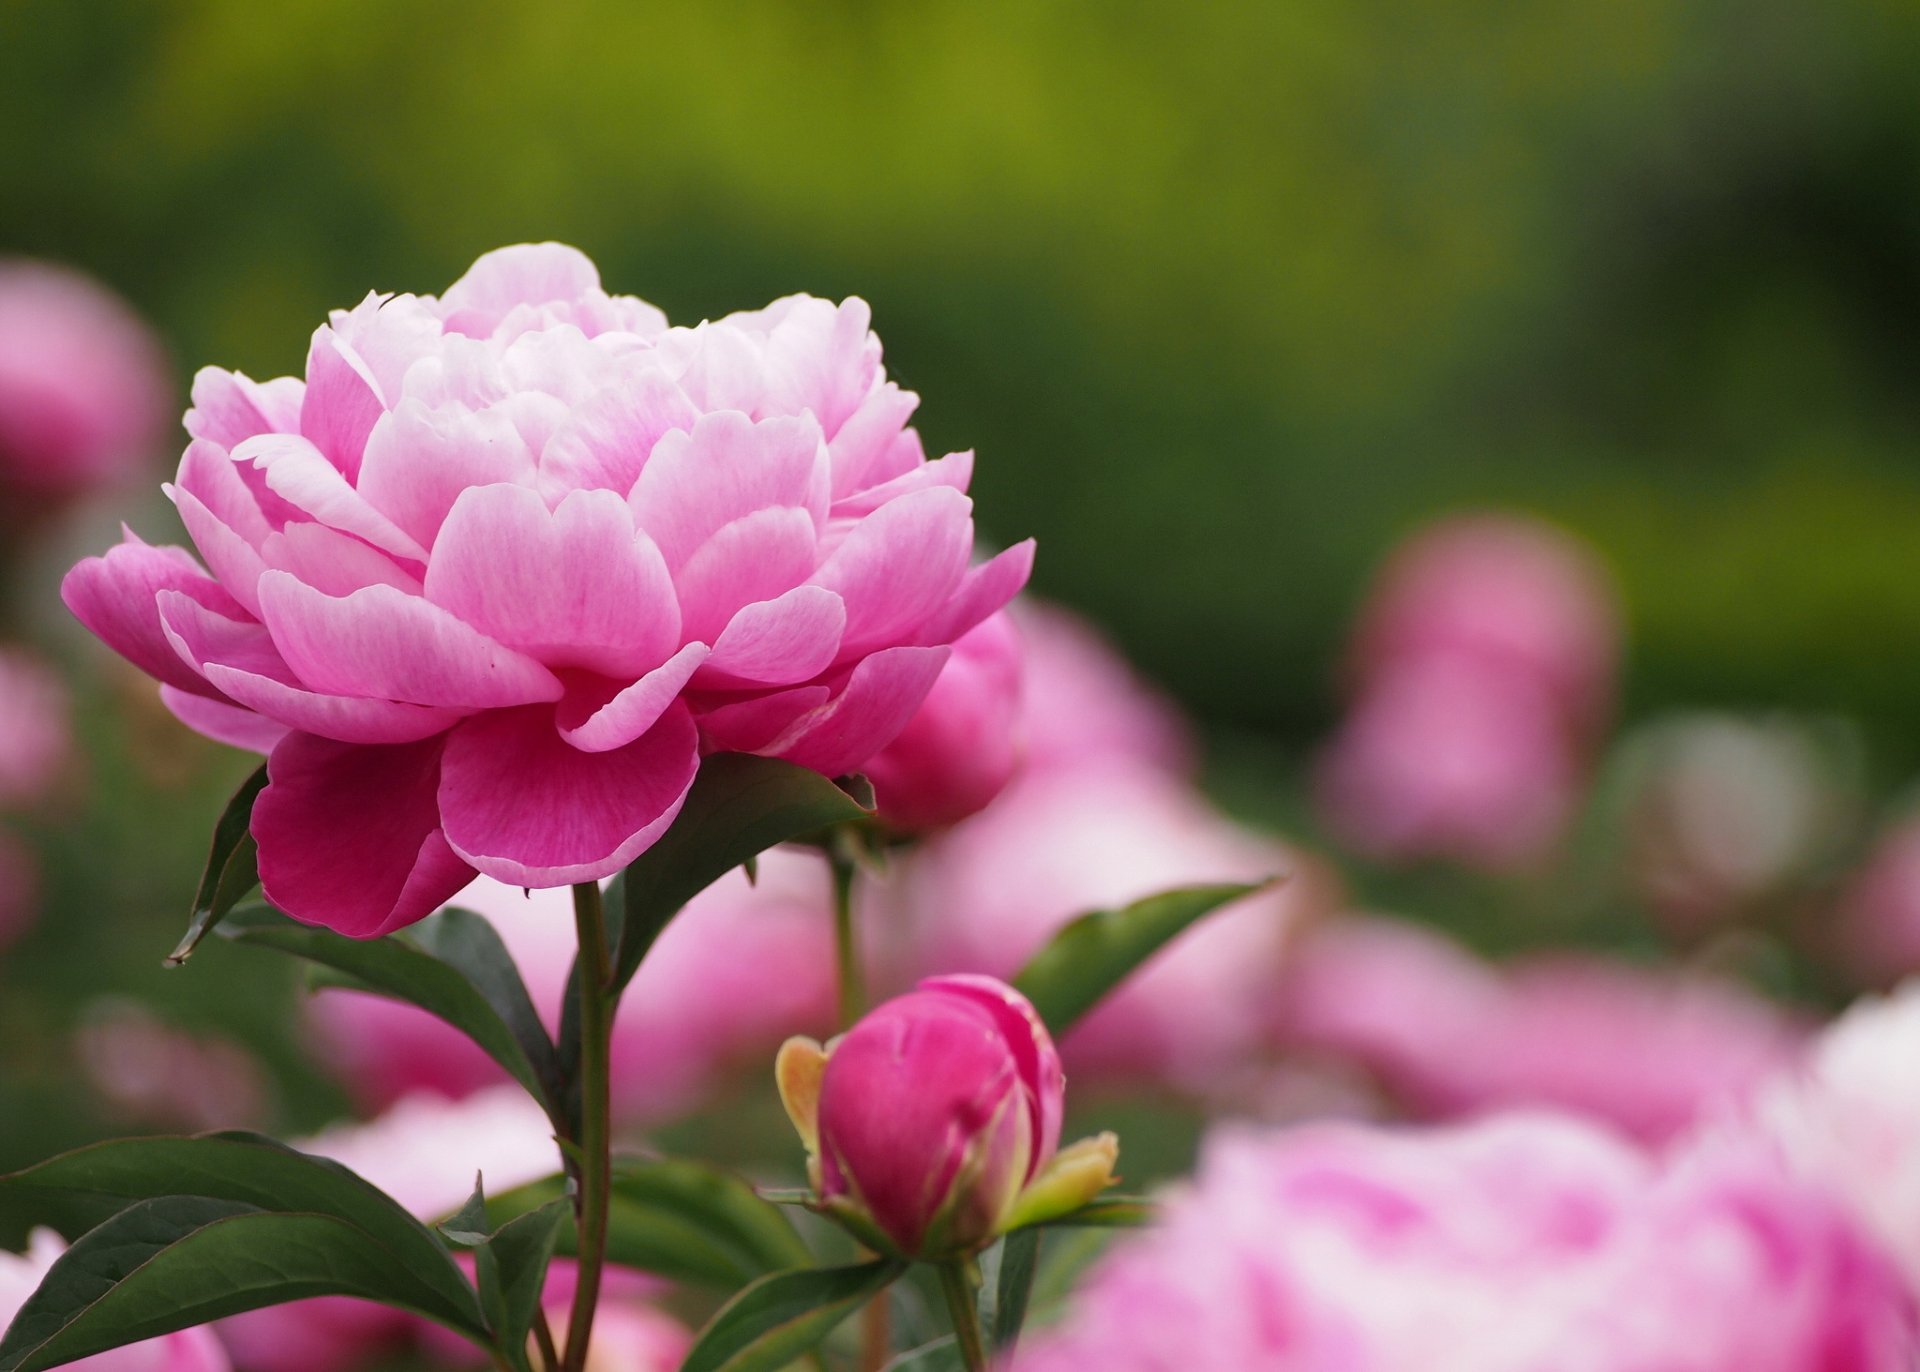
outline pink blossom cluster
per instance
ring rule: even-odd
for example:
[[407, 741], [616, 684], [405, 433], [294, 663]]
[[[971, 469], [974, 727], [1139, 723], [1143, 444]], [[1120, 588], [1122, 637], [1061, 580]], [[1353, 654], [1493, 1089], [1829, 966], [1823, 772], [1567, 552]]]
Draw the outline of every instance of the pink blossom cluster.
[[1224, 1131], [1210, 1139], [1196, 1181], [1169, 1198], [1163, 1224], [1118, 1246], [1091, 1273], [1061, 1325], [1035, 1338], [1011, 1363], [1018, 1372], [1692, 1372], [1891, 1372], [1912, 1367], [1917, 1348], [1913, 1298], [1892, 1263], [1827, 1191], [1791, 1173], [1767, 1147], [1749, 1140], [1704, 1141], [1667, 1159], [1650, 1157], [1606, 1131], [1566, 1117], [1520, 1114], [1433, 1131], [1327, 1124], [1276, 1132]]
[[591, 261], [550, 243], [488, 253], [441, 297], [372, 296], [315, 331], [304, 377], [261, 382], [213, 368], [195, 377], [187, 447], [169, 492], [203, 560], [133, 538], [72, 570], [63, 589], [68, 606], [103, 640], [162, 683], [163, 698], [186, 723], [215, 738], [269, 752], [269, 783], [252, 812], [264, 891], [289, 914], [356, 936], [376, 936], [423, 917], [480, 875], [534, 888], [605, 879], [651, 845], [677, 814], [705, 751], [774, 755], [833, 776], [857, 768], [904, 729], [961, 638], [1002, 607], [1026, 579], [1033, 548], [1023, 543], [976, 567], [968, 452], [929, 461], [908, 422], [918, 398], [887, 379], [865, 304], [796, 297], [691, 328], [674, 328], [644, 301], [605, 293]]
[[1389, 560], [1360, 619], [1351, 659], [1352, 707], [1321, 763], [1318, 797], [1330, 828], [1358, 851], [1389, 862], [1441, 858], [1496, 872], [1532, 866], [1558, 841], [1577, 799], [1584, 742], [1607, 712], [1618, 651], [1618, 615], [1607, 577], [1587, 548], [1548, 524], [1515, 515], [1471, 515], [1442, 520], [1409, 540]]

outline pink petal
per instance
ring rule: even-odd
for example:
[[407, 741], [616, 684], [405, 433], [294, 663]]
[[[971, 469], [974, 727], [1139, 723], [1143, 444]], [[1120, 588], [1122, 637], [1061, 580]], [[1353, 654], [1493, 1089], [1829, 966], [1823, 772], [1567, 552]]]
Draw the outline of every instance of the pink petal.
[[162, 626], [155, 597], [163, 590], [177, 590], [218, 613], [239, 618], [246, 611], [181, 548], [149, 546], [129, 532], [122, 543], [103, 556], [85, 559], [68, 572], [60, 587], [63, 601], [82, 624], [129, 662], [163, 683], [192, 694], [213, 697], [219, 693], [178, 658]]
[[833, 490], [837, 502], [854, 495], [873, 483], [870, 477], [919, 404], [919, 396], [889, 381], [871, 393], [838, 429], [829, 444], [834, 474]]
[[449, 314], [448, 330], [487, 335], [496, 321], [517, 306], [575, 301], [600, 291], [600, 279], [594, 263], [577, 249], [556, 242], [511, 245], [484, 254], [440, 297]]
[[796, 720], [779, 738], [752, 751], [785, 759], [832, 777], [850, 772], [897, 737], [932, 687], [951, 650], [945, 647], [901, 647], [876, 652], [857, 663], [843, 689], [830, 701]]
[[650, 366], [627, 382], [604, 389], [573, 410], [541, 452], [540, 471], [544, 488], [553, 490], [608, 489], [625, 496], [631, 492], [660, 437], [671, 431], [692, 431], [699, 414], [680, 386], [660, 368]]
[[560, 699], [562, 684], [540, 663], [491, 639], [436, 605], [384, 585], [370, 586], [338, 598], [325, 595], [284, 572], [268, 571], [259, 581], [264, 618], [276, 646], [304, 685], [324, 694], [366, 696], [460, 709], [485, 709]]
[[719, 689], [750, 683], [775, 686], [799, 684], [816, 676], [831, 666], [839, 648], [845, 623], [845, 607], [837, 595], [820, 587], [802, 585], [775, 598], [746, 605], [731, 620], [718, 637], [699, 675], [699, 685]]
[[660, 665], [680, 643], [681, 618], [674, 588], [657, 547], [637, 530], [624, 499], [610, 491], [574, 491], [551, 512], [539, 494], [522, 486], [498, 485], [469, 489], [458, 498], [437, 539], [425, 582], [427, 599], [502, 643], [525, 652], [552, 667], [576, 667], [628, 681]]
[[682, 618], [682, 636], [712, 643], [744, 607], [780, 597], [806, 579], [817, 563], [817, 536], [811, 515], [791, 507], [773, 507], [758, 510], [723, 526], [692, 555], [674, 577]]
[[442, 743], [439, 739], [380, 747], [344, 744], [293, 732], [275, 748], [268, 762], [269, 783], [256, 802], [250, 827], [257, 842], [263, 891], [271, 902], [295, 918], [356, 938], [376, 937], [417, 921], [454, 897], [475, 875], [450, 849], [440, 830], [436, 797], [440, 780]]
[[175, 481], [177, 486], [195, 496], [215, 518], [230, 528], [249, 545], [256, 548], [272, 531], [272, 526], [263, 513], [252, 489], [241, 475], [241, 465], [235, 462], [225, 447], [213, 442], [196, 440], [189, 445], [181, 460]]
[[431, 548], [449, 510], [465, 489], [505, 482], [531, 484], [535, 474], [534, 454], [506, 408], [471, 410], [458, 404], [432, 408], [408, 398], [380, 418], [369, 435], [357, 488], [360, 495], [409, 536], [419, 548]]
[[426, 561], [426, 549], [362, 496], [311, 443], [297, 436], [269, 435], [246, 440], [233, 452], [236, 460], [255, 461], [264, 472], [268, 488], [287, 503], [324, 524], [355, 535], [388, 553], [416, 562]]
[[386, 406], [373, 374], [354, 347], [324, 324], [313, 336], [306, 367], [306, 387], [301, 405], [299, 431], [349, 483], [357, 476], [368, 435]]
[[637, 523], [654, 537], [672, 570], [678, 571], [708, 539], [724, 526], [762, 509], [788, 507], [806, 511], [816, 528], [826, 518], [830, 463], [817, 423], [809, 416], [771, 419], [755, 423], [736, 411], [702, 415], [690, 433], [671, 431], [658, 440], [631, 496]]
[[772, 694], [714, 704], [703, 701], [696, 706], [696, 715], [708, 751], [759, 752], [790, 728], [796, 720], [824, 706], [832, 697], [830, 688], [820, 685], [808, 685]]
[[964, 577], [973, 542], [970, 498], [950, 488], [938, 487], [904, 495], [858, 521], [810, 581], [839, 593], [847, 604], [846, 650], [854, 651], [917, 631], [948, 599]]
[[969, 488], [974, 464], [974, 455], [970, 450], [950, 454], [934, 461], [921, 463], [905, 473], [881, 484], [859, 490], [835, 502], [831, 513], [836, 519], [865, 515], [908, 493], [934, 487], [949, 487], [963, 493]]
[[280, 532], [269, 535], [259, 550], [267, 567], [287, 571], [306, 584], [329, 595], [342, 596], [369, 585], [386, 584], [413, 595], [421, 593], [422, 581], [388, 556], [363, 541], [322, 524], [302, 521], [288, 524]]
[[252, 614], [258, 614], [257, 582], [265, 567], [258, 551], [189, 492], [168, 483], [162, 488], [173, 501], [184, 525], [217, 580]]
[[560, 735], [574, 747], [587, 752], [604, 752], [627, 745], [648, 731], [677, 697], [709, 652], [705, 644], [689, 643], [660, 666], [600, 704], [568, 697], [555, 714]]
[[1035, 1145], [1028, 1173], [1030, 1178], [1049, 1162], [1057, 1149], [1063, 1123], [1065, 1078], [1061, 1058], [1050, 1034], [1028, 998], [995, 977], [977, 974], [954, 974], [923, 979], [915, 987], [920, 991], [936, 991], [970, 1000], [991, 1014], [1014, 1058], [1027, 1093], [1033, 1121], [1032, 1137]]
[[297, 432], [305, 384], [297, 377], [281, 377], [261, 384], [240, 373], [206, 366], [194, 375], [191, 391], [191, 407], [185, 415], [185, 427], [192, 438], [210, 440], [229, 450], [245, 438], [267, 432]]
[[954, 595], [916, 636], [915, 641], [922, 644], [952, 643], [1007, 605], [1025, 585], [1030, 577], [1036, 544], [1030, 539], [1013, 546], [967, 572]]
[[195, 732], [221, 743], [262, 754], [269, 753], [288, 732], [287, 727], [250, 710], [181, 691], [164, 683], [159, 689], [160, 698], [168, 710]]
[[610, 877], [652, 844], [676, 816], [698, 769], [697, 733], [686, 709], [670, 709], [648, 733], [629, 745], [609, 752], [585, 753], [570, 746], [556, 733], [551, 709], [531, 708], [488, 712], [461, 724], [449, 735], [438, 800], [449, 844], [479, 871], [519, 886], [554, 886]]

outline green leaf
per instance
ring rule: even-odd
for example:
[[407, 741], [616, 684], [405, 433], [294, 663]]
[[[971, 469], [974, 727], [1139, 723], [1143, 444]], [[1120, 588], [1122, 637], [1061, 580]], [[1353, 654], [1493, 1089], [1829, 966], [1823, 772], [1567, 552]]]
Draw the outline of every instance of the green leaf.
[[1273, 882], [1252, 884], [1214, 884], [1173, 889], [1143, 899], [1118, 910], [1098, 911], [1080, 916], [1060, 930], [1016, 976], [1012, 984], [1029, 998], [1053, 1034], [1060, 1036], [1130, 973], [1200, 918]]
[[245, 780], [226, 805], [215, 827], [209, 853], [194, 900], [186, 933], [164, 961], [169, 967], [184, 964], [207, 933], [258, 885], [257, 847], [250, 831], [250, 818], [255, 801], [268, 782], [267, 769], [264, 763]]
[[1040, 1231], [1033, 1228], [1008, 1233], [992, 1251], [996, 1260], [990, 1273], [983, 1262], [983, 1274], [986, 1278], [985, 1297], [982, 1302], [981, 1318], [991, 1349], [1011, 1353], [1025, 1321], [1037, 1264]]
[[625, 987], [663, 928], [686, 903], [712, 883], [771, 847], [871, 817], [871, 803], [863, 803], [822, 775], [784, 761], [745, 754], [716, 754], [705, 759], [678, 817], [664, 835], [626, 869], [620, 937], [615, 959], [615, 987]]
[[852, 1266], [804, 1269], [774, 1273], [745, 1288], [719, 1310], [698, 1337], [680, 1372], [777, 1372], [821, 1342], [850, 1313], [882, 1291], [905, 1271], [905, 1263], [883, 1259]]
[[478, 913], [451, 906], [411, 926], [404, 935], [424, 951], [460, 971], [479, 992], [513, 1036], [541, 1081], [557, 1094], [561, 1078], [554, 1045], [514, 961], [493, 924]]
[[1157, 1221], [1159, 1214], [1158, 1206], [1146, 1196], [1112, 1195], [1099, 1198], [1070, 1213], [1040, 1222], [1033, 1226], [1034, 1230], [1051, 1227], [1109, 1228], [1130, 1228], [1146, 1226]]
[[474, 1189], [458, 1211], [440, 1221], [434, 1226], [447, 1240], [464, 1248], [471, 1248], [485, 1242], [488, 1236], [488, 1215], [482, 1175], [476, 1174]]
[[355, 1296], [405, 1308], [448, 1325], [484, 1346], [488, 1335], [469, 1292], [465, 1309], [450, 1309], [391, 1251], [358, 1227], [333, 1215], [270, 1212], [237, 1201], [191, 1196], [170, 1196], [139, 1202], [81, 1237], [53, 1265], [0, 1342], [0, 1372], [33, 1372], [252, 1309], [322, 1295]]
[[[554, 1114], [555, 1059], [542, 1029], [532, 1057], [522, 1039], [527, 1027], [515, 1028], [490, 999], [489, 988], [507, 1003], [506, 1016], [518, 1019], [520, 1012], [512, 1002], [525, 996], [524, 987], [503, 990], [499, 982], [508, 977], [519, 983], [510, 963], [479, 972], [484, 988], [469, 971], [430, 952], [413, 931], [360, 941], [292, 921], [265, 905], [251, 905], [235, 910], [220, 927], [222, 935], [237, 942], [270, 948], [304, 958], [328, 970], [315, 975], [313, 983], [371, 992], [416, 1005], [461, 1030]], [[470, 965], [485, 964], [492, 957], [486, 936], [472, 926], [486, 922], [468, 911], [449, 911], [422, 922], [430, 945], [449, 948]]]
[[482, 1307], [495, 1336], [495, 1346], [519, 1369], [527, 1368], [526, 1347], [534, 1319], [539, 1315], [547, 1271], [561, 1230], [572, 1223], [572, 1210], [566, 1199], [556, 1199], [505, 1223], [474, 1251]]
[[259, 1135], [233, 1132], [186, 1138], [168, 1137], [106, 1141], [63, 1154], [0, 1179], [0, 1191], [26, 1202], [38, 1220], [54, 1223], [70, 1235], [88, 1229], [133, 1203], [166, 1198], [197, 1198], [237, 1204], [264, 1212], [311, 1214], [341, 1220], [392, 1256], [396, 1267], [407, 1274], [407, 1286], [425, 1291], [414, 1303], [434, 1299], [442, 1310], [477, 1323], [479, 1314], [472, 1289], [439, 1238], [391, 1197], [337, 1162], [302, 1153]]
[[910, 1350], [898, 1354], [883, 1365], [881, 1372], [963, 1372], [963, 1361], [955, 1335], [947, 1334]]

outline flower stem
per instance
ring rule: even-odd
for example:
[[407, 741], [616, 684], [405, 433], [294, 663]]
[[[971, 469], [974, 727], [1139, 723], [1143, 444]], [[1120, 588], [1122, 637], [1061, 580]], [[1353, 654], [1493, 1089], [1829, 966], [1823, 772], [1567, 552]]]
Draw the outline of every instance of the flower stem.
[[832, 874], [834, 890], [835, 932], [838, 979], [838, 1013], [840, 1029], [850, 1027], [865, 1011], [867, 1003], [865, 978], [854, 924], [853, 895], [858, 866], [849, 835], [836, 831], [827, 842], [826, 851]]
[[601, 893], [597, 883], [587, 882], [572, 887], [578, 945], [581, 1114], [579, 1185], [574, 1196], [578, 1238], [578, 1273], [563, 1357], [562, 1372], [582, 1372], [587, 1358], [605, 1254], [611, 1183], [610, 1095], [610, 1046], [613, 999]]
[[966, 1264], [961, 1262], [940, 1263], [937, 1269], [964, 1365], [969, 1372], [984, 1372], [988, 1365], [982, 1337], [973, 1285], [969, 1278]]

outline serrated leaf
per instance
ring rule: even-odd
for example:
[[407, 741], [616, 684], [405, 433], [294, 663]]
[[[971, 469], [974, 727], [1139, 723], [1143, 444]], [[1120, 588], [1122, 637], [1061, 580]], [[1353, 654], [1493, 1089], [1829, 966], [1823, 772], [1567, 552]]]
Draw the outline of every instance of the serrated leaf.
[[982, 1271], [986, 1279], [980, 1317], [991, 1348], [1010, 1355], [1025, 1321], [1038, 1260], [1039, 1233], [1036, 1228], [1007, 1233], [994, 1248], [995, 1260], [992, 1272]]
[[263, 1136], [235, 1131], [198, 1136], [113, 1140], [76, 1149], [0, 1179], [0, 1191], [25, 1202], [36, 1222], [52, 1222], [70, 1235], [108, 1220], [134, 1203], [164, 1198], [199, 1198], [243, 1205], [265, 1212], [308, 1213], [338, 1218], [384, 1247], [417, 1283], [433, 1291], [444, 1306], [477, 1314], [473, 1292], [440, 1239], [395, 1200], [347, 1168], [331, 1160], [305, 1154]]
[[451, 1309], [394, 1254], [352, 1223], [331, 1215], [264, 1211], [237, 1201], [172, 1195], [138, 1203], [84, 1235], [55, 1262], [0, 1341], [0, 1372], [32, 1372], [253, 1309], [323, 1295], [355, 1296], [407, 1309], [447, 1325], [483, 1345], [488, 1336], [470, 1292], [466, 1308]]
[[1273, 883], [1199, 885], [1165, 891], [1118, 909], [1084, 914], [1061, 929], [1021, 970], [1012, 982], [1033, 1004], [1054, 1036], [1062, 1035], [1114, 987], [1161, 948], [1207, 914]]
[[533, 1322], [540, 1312], [547, 1271], [561, 1230], [572, 1222], [571, 1208], [564, 1199], [555, 1199], [502, 1225], [475, 1250], [476, 1268], [482, 1307], [495, 1334], [495, 1343], [517, 1369], [527, 1367], [526, 1346]]
[[[459, 1029], [553, 1113], [556, 1107], [552, 1092], [553, 1063], [550, 1047], [543, 1063], [536, 1065], [513, 1028], [467, 971], [434, 955], [405, 933], [361, 941], [293, 921], [264, 905], [251, 905], [235, 910], [220, 927], [222, 936], [240, 943], [269, 948], [303, 958], [323, 969], [312, 978], [315, 984], [372, 992], [416, 1005]], [[470, 929], [452, 940], [469, 956], [483, 941]], [[461, 911], [466, 921], [480, 918]]]
[[847, 1267], [802, 1269], [775, 1273], [753, 1282], [722, 1307], [702, 1331], [682, 1365], [681, 1372], [777, 1372], [819, 1344], [845, 1318], [905, 1272], [904, 1263], [883, 1259]]
[[615, 959], [615, 987], [625, 987], [662, 929], [686, 903], [719, 878], [773, 846], [870, 817], [872, 809], [822, 775], [784, 761], [745, 754], [716, 754], [705, 759], [678, 817], [662, 837], [625, 870], [621, 933]]
[[215, 826], [208, 855], [190, 913], [188, 929], [164, 962], [171, 967], [184, 963], [207, 934], [258, 885], [257, 847], [250, 831], [250, 819], [255, 800], [268, 783], [267, 770], [264, 763], [245, 780], [225, 806]]

